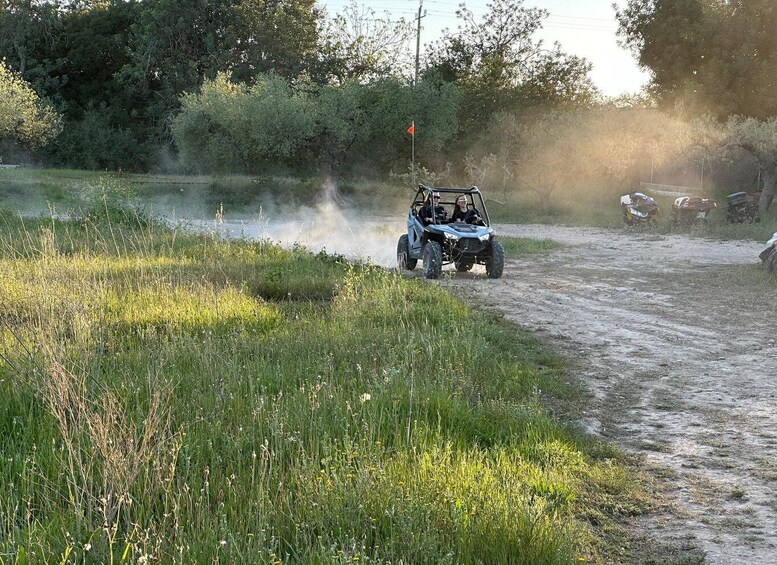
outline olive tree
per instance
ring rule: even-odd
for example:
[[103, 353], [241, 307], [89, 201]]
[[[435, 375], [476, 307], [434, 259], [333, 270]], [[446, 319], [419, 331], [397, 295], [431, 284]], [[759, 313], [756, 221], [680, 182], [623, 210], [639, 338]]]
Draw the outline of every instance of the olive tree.
[[319, 52], [319, 60], [315, 69], [322, 78], [336, 84], [343, 84], [351, 80], [363, 82], [391, 76], [397, 76], [401, 70], [407, 71], [410, 61], [409, 43], [414, 34], [414, 26], [403, 18], [395, 20], [390, 18], [388, 12], [382, 17], [378, 17], [372, 9], [366, 6], [359, 7], [355, 0], [344, 7], [342, 13], [338, 14], [323, 27]]
[[256, 172], [270, 166], [298, 166], [305, 145], [312, 135], [313, 120], [312, 107], [308, 96], [303, 92], [294, 91], [283, 78], [275, 76], [260, 76], [253, 86], [232, 83], [226, 74], [220, 74], [213, 80], [206, 80], [199, 92], [185, 95], [182, 99], [182, 111], [173, 119], [172, 130], [182, 162], [191, 168], [207, 171], [228, 172]]
[[29, 85], [16, 73], [0, 61], [0, 139], [10, 140], [29, 148], [35, 148], [45, 145], [57, 136], [62, 128], [60, 116], [50, 107], [43, 102]]
[[765, 120], [732, 116], [726, 124], [727, 135], [726, 144], [729, 148], [740, 149], [751, 155], [758, 164], [763, 182], [763, 189], [759, 203], [759, 213], [763, 216], [771, 204], [777, 191], [777, 116]]

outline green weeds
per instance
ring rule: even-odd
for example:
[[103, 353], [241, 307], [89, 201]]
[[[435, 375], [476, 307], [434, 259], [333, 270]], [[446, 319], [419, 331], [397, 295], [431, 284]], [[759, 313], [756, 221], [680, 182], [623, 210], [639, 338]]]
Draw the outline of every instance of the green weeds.
[[517, 237], [500, 236], [499, 240], [502, 244], [505, 250], [507, 257], [515, 258], [524, 255], [547, 253], [560, 249], [563, 244], [547, 239], [521, 238]]

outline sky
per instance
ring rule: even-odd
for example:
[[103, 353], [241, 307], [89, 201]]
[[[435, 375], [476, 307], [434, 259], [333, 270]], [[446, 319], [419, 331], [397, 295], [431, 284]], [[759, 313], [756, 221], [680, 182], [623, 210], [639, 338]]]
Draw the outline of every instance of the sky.
[[[556, 42], [560, 43], [563, 51], [586, 58], [593, 66], [590, 76], [595, 84], [607, 96], [637, 92], [648, 81], [649, 75], [639, 69], [632, 54], [619, 46], [616, 41], [617, 24], [612, 6], [614, 0], [524, 0], [524, 6], [544, 8], [550, 13], [536, 39], [541, 39], [549, 46]], [[445, 28], [455, 31], [459, 22], [454, 14], [460, 2], [456, 0], [422, 0], [426, 16], [422, 19], [421, 46], [439, 38]], [[380, 18], [388, 11], [394, 20], [403, 17], [407, 20], [415, 20], [420, 0], [371, 0], [364, 2], [357, 0], [359, 5], [368, 5]], [[330, 15], [340, 13], [344, 7], [350, 4], [351, 0], [319, 0], [319, 4], [325, 7]], [[463, 0], [477, 18], [485, 13], [488, 0]], [[626, 0], [617, 0], [617, 4], [622, 7], [626, 4]]]

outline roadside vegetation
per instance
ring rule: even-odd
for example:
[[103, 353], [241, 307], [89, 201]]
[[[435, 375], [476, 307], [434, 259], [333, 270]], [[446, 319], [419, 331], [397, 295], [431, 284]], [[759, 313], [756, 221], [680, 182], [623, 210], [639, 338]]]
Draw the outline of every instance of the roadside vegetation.
[[0, 216], [0, 284], [2, 300], [0, 387], [0, 552], [19, 562], [111, 561], [308, 563], [313, 562], [540, 563], [611, 562], [626, 542], [616, 523], [625, 515], [643, 512], [650, 504], [638, 477], [614, 452], [577, 434], [548, 412], [546, 401], [574, 406], [580, 392], [558, 359], [544, 352], [534, 339], [453, 298], [435, 286], [332, 256], [276, 247], [267, 242], [229, 241], [163, 228], [138, 214], [103, 203], [75, 221], [21, 220], [6, 212]]
[[[28, 168], [0, 169], [0, 205], [22, 211], [27, 210], [36, 215], [43, 209], [65, 214], [82, 210], [85, 204], [108, 194], [112, 199], [146, 208], [150, 198], [164, 202], [168, 197], [171, 207], [185, 203], [192, 211], [209, 218], [221, 207], [230, 214], [257, 214], [269, 205], [280, 212], [295, 213], [300, 206], [314, 206], [329, 196], [325, 184], [319, 178], [297, 178], [280, 176], [147, 174]], [[573, 187], [559, 187], [551, 205], [544, 209], [536, 193], [485, 190], [484, 194], [491, 220], [498, 223], [537, 223], [614, 228], [622, 228], [623, 223], [618, 194], [612, 190], [586, 188], [579, 192]], [[671, 220], [672, 197], [657, 196], [661, 208], [656, 231], [660, 234], [678, 233], [696, 237], [767, 241], [777, 228], [777, 210], [771, 210], [757, 223], [726, 223], [726, 198], [718, 199], [719, 208], [711, 213], [706, 223], [689, 226], [675, 226]], [[408, 178], [398, 177], [384, 181], [342, 181], [338, 187], [339, 203], [343, 208], [365, 209], [377, 214], [403, 216], [412, 192]], [[528, 251], [537, 246], [537, 241], [528, 241]], [[552, 247], [540, 247], [541, 251], [551, 251]], [[623, 228], [637, 233], [639, 228]]]

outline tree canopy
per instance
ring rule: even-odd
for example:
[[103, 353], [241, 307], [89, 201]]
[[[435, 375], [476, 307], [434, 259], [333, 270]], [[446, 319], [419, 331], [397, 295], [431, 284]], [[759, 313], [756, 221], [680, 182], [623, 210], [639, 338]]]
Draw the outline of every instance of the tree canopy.
[[0, 61], [0, 139], [10, 140], [31, 148], [42, 146], [54, 139], [61, 132], [61, 122], [59, 116], [47, 105], [42, 102], [29, 84]]
[[724, 118], [732, 114], [763, 118], [777, 114], [777, 45], [774, 39], [777, 26], [777, 4], [772, 0], [629, 0], [625, 8], [617, 10], [621, 41], [634, 52], [641, 66], [652, 73], [651, 89], [663, 108], [680, 109], [692, 115], [710, 113]]
[[456, 13], [460, 22], [457, 33], [448, 32], [432, 46], [425, 74], [440, 80], [457, 83], [464, 94], [461, 121], [462, 129], [475, 135], [482, 131], [492, 115], [504, 111], [515, 111], [522, 107], [536, 105], [552, 106], [569, 104], [584, 105], [591, 102], [596, 93], [589, 76], [591, 65], [582, 58], [566, 54], [555, 44], [552, 49], [546, 49], [544, 44], [533, 37], [549, 14], [546, 10], [526, 7], [523, 0], [494, 0], [481, 20], [477, 20], [472, 12], [462, 3]]
[[[574, 107], [588, 104], [595, 95], [586, 61], [533, 39], [548, 12], [525, 6], [523, 0], [494, 0], [480, 21], [463, 3], [457, 12], [461, 23], [458, 34], [448, 32], [433, 49], [416, 84], [411, 68], [415, 23], [379, 14], [354, 2], [331, 18], [312, 0], [69, 0], [0, 0], [0, 58], [62, 116], [63, 135], [36, 152], [37, 160], [61, 166], [147, 170], [165, 148], [177, 152], [188, 163], [220, 169], [257, 171], [266, 166], [312, 167], [337, 173], [342, 169], [391, 169], [407, 155], [405, 128], [411, 119], [417, 123], [416, 147], [426, 163], [448, 161], [442, 152], [460, 152], [481, 133], [495, 112], [539, 105]], [[277, 140], [271, 149], [265, 139]]]
[[378, 17], [373, 10], [365, 6], [359, 7], [355, 0], [349, 4], [326, 25], [323, 31], [319, 70], [321, 79], [329, 79], [336, 84], [342, 84], [350, 80], [366, 81], [395, 76], [407, 70], [409, 62], [408, 42], [414, 34], [413, 26], [402, 18], [393, 21], [387, 13], [382, 17]]
[[343, 170], [389, 168], [407, 155], [403, 148], [408, 142], [402, 124], [408, 123], [412, 114], [425, 133], [418, 149], [434, 155], [456, 134], [459, 95], [454, 86], [420, 83], [416, 89], [393, 78], [365, 84], [354, 81], [341, 85], [318, 86], [312, 83], [293, 84], [277, 75], [261, 75], [253, 86], [233, 84], [227, 75], [221, 73], [213, 81], [207, 79], [200, 92], [184, 96], [182, 111], [173, 120], [172, 131], [183, 161], [190, 166], [225, 172], [243, 171], [255, 172], [269, 168], [282, 169], [315, 170], [337, 179]]

